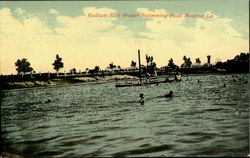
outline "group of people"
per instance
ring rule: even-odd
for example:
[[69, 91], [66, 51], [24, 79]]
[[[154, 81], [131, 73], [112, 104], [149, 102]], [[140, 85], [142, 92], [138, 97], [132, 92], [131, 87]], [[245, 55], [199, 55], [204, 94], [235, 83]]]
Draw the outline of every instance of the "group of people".
[[[162, 97], [169, 98], [173, 97], [173, 91], [170, 91], [170, 92], [162, 96], [159, 97]], [[140, 97], [139, 103], [144, 103], [144, 94], [142, 93], [141, 92]]]

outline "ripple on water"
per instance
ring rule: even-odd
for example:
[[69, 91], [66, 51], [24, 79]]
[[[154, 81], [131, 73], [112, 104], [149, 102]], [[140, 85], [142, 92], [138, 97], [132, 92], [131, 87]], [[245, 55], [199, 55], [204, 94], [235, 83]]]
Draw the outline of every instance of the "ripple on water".
[[65, 147], [75, 146], [78, 145], [82, 144], [87, 145], [94, 145], [97, 143], [92, 141], [98, 139], [105, 137], [107, 136], [103, 135], [99, 135], [97, 136], [93, 136], [88, 138], [80, 139], [79, 138], [75, 139], [69, 139], [65, 141], [62, 141], [60, 146]]
[[174, 145], [170, 145], [164, 144], [165, 145], [154, 146], [150, 146], [143, 148], [136, 149], [125, 151], [119, 152], [112, 154], [112, 156], [117, 157], [131, 156], [136, 155], [140, 155], [149, 153], [153, 153], [163, 151], [170, 150], [174, 148]]
[[[205, 75], [203, 76], [188, 76], [183, 78], [183, 82], [177, 83], [124, 88], [115, 88], [115, 83], [108, 83], [100, 85], [89, 85], [58, 87], [35, 90], [15, 91], [5, 92], [1, 99], [1, 123], [5, 150], [12, 149], [17, 153], [29, 157], [82, 157], [105, 156], [173, 156], [247, 156], [249, 141], [249, 108], [248, 91], [245, 84], [241, 84], [232, 81], [231, 75]], [[168, 92], [170, 89], [174, 91], [174, 97], [171, 99], [157, 97]], [[145, 104], [142, 106], [138, 101], [140, 92], [145, 95]], [[46, 104], [41, 104], [40, 101], [44, 102], [48, 97], [53, 102]], [[201, 81], [197, 85], [197, 78]], [[227, 84], [225, 88], [221, 85]], [[247, 75], [241, 75], [247, 77]]]
[[18, 144], [39, 144], [45, 142], [49, 142], [54, 141], [60, 138], [62, 136], [54, 136], [52, 137], [46, 138], [42, 138], [31, 140], [27, 140], [18, 142]]

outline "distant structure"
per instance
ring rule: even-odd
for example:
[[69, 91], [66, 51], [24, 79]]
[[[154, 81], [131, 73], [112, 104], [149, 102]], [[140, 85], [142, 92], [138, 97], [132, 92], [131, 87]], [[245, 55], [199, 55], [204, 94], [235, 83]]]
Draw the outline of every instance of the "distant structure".
[[207, 64], [210, 65], [210, 61], [211, 57], [209, 54], [207, 57]]

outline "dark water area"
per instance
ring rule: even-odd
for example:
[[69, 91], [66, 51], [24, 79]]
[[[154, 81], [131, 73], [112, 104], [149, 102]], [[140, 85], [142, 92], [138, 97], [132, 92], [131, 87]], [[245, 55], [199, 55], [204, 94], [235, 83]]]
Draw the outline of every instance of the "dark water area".
[[[138, 87], [116, 88], [115, 82], [95, 85], [76, 85], [61, 87], [39, 89], [21, 90], [14, 90], [2, 92], [1, 105], [1, 133], [3, 141], [3, 147], [4, 151], [28, 157], [51, 157], [118, 156], [231, 156], [242, 156], [246, 157], [249, 153], [249, 113], [248, 74], [239, 74], [235, 75], [221, 75], [187, 76], [183, 77], [181, 82], [142, 86]], [[174, 93], [172, 98], [158, 98], [169, 92], [171, 89]], [[140, 93], [144, 93], [145, 103], [142, 105], [138, 102]], [[48, 99], [52, 101], [48, 103], [43, 103]]]

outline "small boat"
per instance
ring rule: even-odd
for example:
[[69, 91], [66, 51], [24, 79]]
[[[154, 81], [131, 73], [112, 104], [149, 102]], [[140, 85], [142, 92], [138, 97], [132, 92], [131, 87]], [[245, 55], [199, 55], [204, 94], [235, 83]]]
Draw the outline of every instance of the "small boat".
[[118, 84], [115, 85], [115, 87], [131, 87], [138, 86], [149, 85], [154, 84], [165, 83], [178, 82], [180, 81], [172, 80], [166, 80], [168, 81], [164, 80], [166, 81], [155, 81], [147, 82], [133, 83]]

